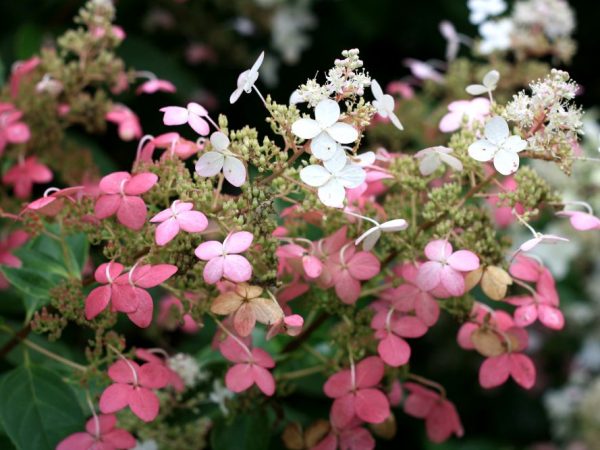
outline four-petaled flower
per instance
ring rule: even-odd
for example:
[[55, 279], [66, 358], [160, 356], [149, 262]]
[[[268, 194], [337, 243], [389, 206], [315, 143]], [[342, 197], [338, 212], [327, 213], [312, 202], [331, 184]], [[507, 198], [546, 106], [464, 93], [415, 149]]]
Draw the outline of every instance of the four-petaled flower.
[[208, 135], [210, 130], [209, 124], [205, 118], [208, 117], [208, 113], [206, 109], [197, 103], [189, 102], [186, 108], [175, 106], [170, 106], [161, 108], [160, 111], [164, 113], [163, 122], [166, 126], [181, 125], [187, 123], [194, 131], [202, 136]]
[[22, 199], [28, 199], [31, 195], [34, 183], [40, 184], [47, 183], [52, 180], [53, 174], [47, 166], [38, 162], [36, 156], [31, 156], [19, 162], [8, 170], [2, 178], [2, 182], [7, 185], [13, 185], [14, 193], [17, 198]]
[[263, 50], [251, 68], [243, 72], [238, 76], [237, 83], [237, 88], [233, 92], [230, 97], [230, 103], [232, 104], [236, 102], [239, 98], [243, 92], [250, 93], [254, 87], [254, 85], [258, 78], [259, 74], [259, 69], [263, 62], [265, 54]]
[[487, 122], [484, 133], [485, 139], [479, 140], [470, 145], [468, 149], [469, 155], [478, 161], [485, 162], [493, 160], [493, 163], [496, 170], [503, 175], [509, 175], [517, 171], [519, 167], [519, 153], [527, 147], [527, 141], [516, 135], [510, 135], [508, 125], [505, 119], [499, 116], [495, 116]]
[[175, 200], [169, 208], [159, 213], [152, 218], [149, 222], [160, 223], [156, 228], [155, 237], [157, 245], [164, 246], [174, 238], [179, 233], [180, 229], [190, 233], [196, 233], [204, 231], [208, 225], [208, 221], [205, 215], [201, 212], [193, 210], [193, 203]]
[[400, 130], [403, 130], [403, 127], [395, 113], [395, 105], [394, 98], [390, 95], [384, 93], [380, 85], [376, 80], [371, 80], [371, 90], [375, 100], [372, 101], [373, 106], [377, 109], [377, 113], [384, 118], [389, 118], [393, 125]]
[[332, 283], [335, 287], [336, 294], [343, 303], [352, 304], [358, 300], [361, 290], [361, 281], [369, 280], [374, 277], [380, 272], [381, 266], [379, 261], [375, 255], [369, 252], [364, 251], [356, 252], [355, 247], [351, 246], [346, 246], [327, 263], [330, 270], [332, 278]]
[[129, 141], [135, 139], [139, 139], [142, 135], [142, 129], [137, 115], [127, 107], [117, 103], [106, 115], [106, 120], [113, 123], [117, 124], [119, 136], [123, 141]]
[[129, 228], [134, 230], [138, 230], [142, 228], [146, 220], [147, 212], [147, 208], [143, 200], [139, 196], [148, 191], [157, 183], [158, 179], [157, 175], [147, 172], [142, 173], [132, 176], [126, 172], [115, 172], [102, 178], [99, 185], [101, 195], [97, 200], [95, 206], [95, 215], [100, 219], [104, 219], [116, 214], [120, 223]]
[[239, 283], [247, 281], [252, 277], [252, 267], [246, 258], [238, 254], [247, 250], [252, 243], [253, 239], [252, 233], [242, 231], [232, 233], [227, 236], [223, 243], [216, 241], [207, 241], [200, 244], [195, 251], [195, 255], [200, 259], [204, 261], [208, 261], [203, 272], [203, 276], [206, 283], [211, 284], [215, 284], [224, 277], [234, 282]]
[[421, 150], [415, 154], [415, 158], [419, 159], [419, 169], [422, 175], [427, 176], [431, 175], [443, 162], [457, 171], [462, 171], [463, 167], [462, 162], [457, 158], [451, 155], [453, 151], [451, 148], [440, 146], [436, 146]]
[[348, 144], [354, 142], [358, 137], [358, 130], [351, 125], [347, 123], [339, 121], [340, 115], [340, 108], [338, 103], [330, 99], [324, 99], [319, 102], [315, 108], [315, 119], [303, 118], [299, 119], [292, 124], [292, 132], [297, 136], [303, 139], [311, 139], [310, 147], [313, 155], [317, 158], [325, 161], [333, 157], [339, 147], [338, 143], [341, 144]]
[[490, 112], [490, 101], [485, 98], [477, 98], [472, 100], [460, 100], [452, 102], [448, 105], [448, 112], [441, 120], [439, 126], [440, 131], [445, 132], [453, 132], [459, 129], [461, 126], [465, 117], [468, 126], [472, 125], [475, 122], [483, 122], [485, 118]]
[[205, 153], [199, 158], [196, 164], [195, 169], [200, 176], [207, 177], [213, 176], [223, 170], [223, 174], [226, 180], [234, 186], [239, 187], [243, 185], [246, 180], [246, 169], [242, 161], [239, 159], [229, 150], [230, 140], [223, 132], [217, 131], [211, 135], [210, 140], [213, 150]]
[[148, 94], [152, 94], [160, 91], [163, 92], [172, 93], [176, 92], [176, 88], [174, 84], [167, 80], [157, 79], [150, 79], [139, 86], [136, 91], [137, 94], [147, 93]]
[[466, 92], [470, 94], [475, 96], [485, 94], [491, 95], [491, 94], [497, 87], [498, 82], [500, 78], [500, 73], [496, 70], [491, 70], [484, 75], [482, 82], [482, 84], [473, 84], [466, 87]]
[[568, 217], [570, 222], [574, 229], [581, 231], [598, 230], [600, 229], [600, 218], [596, 217], [592, 213], [588, 213], [579, 211], [570, 211], [564, 210], [556, 213], [557, 216], [564, 217]]
[[136, 440], [128, 431], [116, 428], [116, 424], [117, 420], [115, 414], [100, 414], [89, 419], [86, 423], [85, 427], [86, 431], [74, 433], [64, 439], [57, 445], [56, 450], [114, 450], [131, 449], [136, 446]]

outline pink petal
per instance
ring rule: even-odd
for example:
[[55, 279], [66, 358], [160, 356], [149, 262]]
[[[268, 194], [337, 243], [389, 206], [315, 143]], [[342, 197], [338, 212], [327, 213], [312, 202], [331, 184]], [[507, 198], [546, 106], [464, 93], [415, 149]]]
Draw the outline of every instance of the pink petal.
[[424, 291], [429, 291], [435, 288], [439, 284], [440, 284], [443, 265], [436, 261], [428, 261], [419, 267], [416, 281], [419, 288]]
[[256, 384], [263, 393], [268, 396], [272, 396], [275, 391], [275, 381], [272, 375], [269, 371], [262, 367], [256, 365], [252, 365], [251, 372], [252, 370], [252, 376]]
[[141, 328], [147, 328], [150, 324], [152, 320], [153, 314], [153, 303], [152, 298], [148, 292], [142, 289], [136, 289], [136, 296], [138, 300], [138, 307], [134, 312], [128, 313], [128, 318], [136, 325]]
[[156, 229], [155, 234], [155, 240], [158, 246], [163, 246], [170, 242], [178, 233], [180, 228], [177, 219], [171, 218], [161, 223]]
[[321, 274], [323, 269], [323, 265], [321, 261], [316, 257], [311, 255], [307, 255], [302, 258], [302, 264], [306, 275], [310, 278], [318, 278]]
[[121, 204], [122, 197], [119, 195], [101, 195], [97, 200], [95, 204], [94, 213], [98, 219], [104, 219], [111, 216], [115, 214], [119, 208]]
[[226, 278], [237, 283], [248, 281], [252, 275], [252, 267], [246, 258], [240, 255], [234, 254], [228, 254], [223, 259], [223, 273]]
[[141, 387], [133, 388], [129, 395], [128, 402], [132, 412], [144, 422], [150, 422], [154, 420], [158, 414], [159, 410], [159, 401], [155, 393], [154, 393], [148, 389]]
[[564, 316], [560, 310], [552, 306], [542, 304], [539, 307], [538, 313], [540, 322], [550, 329], [557, 330], [561, 330], [564, 326]]
[[113, 281], [123, 272], [124, 266], [119, 263], [112, 262], [108, 263], [104, 263], [99, 266], [98, 267], [95, 272], [95, 278], [97, 282], [102, 283], [108, 283], [109, 281], [107, 277], [107, 268], [108, 270], [108, 274]]
[[509, 269], [509, 273], [513, 276], [520, 279], [525, 281], [534, 282], [538, 281], [541, 272], [541, 268], [539, 262], [532, 258], [526, 256], [522, 254], [518, 254], [515, 258]]
[[458, 271], [466, 272], [475, 270], [479, 268], [480, 262], [478, 257], [473, 252], [466, 250], [460, 250], [453, 253], [447, 260], [448, 264], [454, 269]]
[[356, 365], [356, 386], [360, 388], [365, 388], [374, 386], [380, 382], [384, 374], [384, 365], [380, 358], [376, 356], [372, 356], [364, 359]]
[[235, 313], [233, 317], [233, 324], [236, 331], [240, 336], [244, 337], [249, 336], [252, 332], [255, 326], [256, 322], [256, 315], [253, 309], [252, 305], [246, 302], [247, 303], [243, 303]]
[[97, 434], [103, 434], [107, 433], [113, 429], [116, 425], [116, 416], [112, 414], [101, 414], [96, 417], [98, 418], [93, 417], [88, 420], [85, 427], [87, 432], [92, 435]]
[[246, 362], [250, 359], [246, 351], [237, 341], [230, 337], [229, 336], [219, 344], [219, 349], [224, 357], [230, 361], [237, 363]]
[[528, 304], [519, 307], [515, 309], [514, 314], [515, 324], [520, 327], [526, 327], [530, 325], [535, 322], [538, 317], [538, 310], [535, 304]]
[[206, 264], [204, 268], [203, 275], [204, 281], [208, 284], [214, 284], [218, 282], [223, 276], [224, 267], [224, 263], [225, 257], [217, 257], [212, 259]]
[[159, 222], [163, 222], [173, 217], [173, 212], [171, 208], [167, 208], [154, 216], [150, 219], [150, 222], [154, 223]]
[[90, 320], [97, 316], [101, 312], [106, 308], [110, 300], [111, 296], [111, 286], [100, 286], [91, 291], [87, 297], [85, 303], [85, 314], [87, 319]]
[[455, 296], [459, 296], [464, 294], [464, 279], [462, 275], [454, 269], [448, 265], [447, 265], [442, 268], [441, 274], [440, 281], [443, 287], [447, 290], [450, 295]]
[[447, 401], [444, 401], [434, 407], [426, 420], [426, 426], [428, 437], [433, 443], [440, 443], [446, 441], [454, 432], [458, 436], [462, 436], [463, 432], [456, 410], [453, 404]]
[[142, 365], [139, 370], [138, 373], [139, 384], [150, 389], [160, 389], [167, 386], [171, 377], [171, 371], [162, 364], [150, 362]]
[[[125, 281], [127, 284], [114, 284], [112, 287], [112, 306], [113, 310], [125, 313], [132, 313], [139, 307], [139, 300], [136, 294], [135, 288], [130, 285]], [[125, 279], [128, 275], [124, 275]], [[119, 277], [120, 281], [123, 278]]]
[[136, 445], [136, 440], [130, 433], [125, 430], [120, 429], [116, 429], [103, 435], [102, 438], [105, 443], [111, 445], [116, 449], [133, 449]]
[[[373, 450], [375, 447], [375, 441], [371, 434], [365, 428], [359, 427], [354, 427], [354, 428], [343, 430], [340, 435], [340, 448], [344, 450]], [[335, 450], [336, 446], [331, 449]]]
[[355, 279], [349, 274], [348, 270], [342, 270], [335, 278], [335, 290], [336, 294], [340, 299], [343, 302], [347, 304], [354, 304], [358, 299], [360, 295], [361, 287], [360, 282]]
[[457, 341], [460, 347], [467, 350], [472, 350], [475, 348], [472, 342], [472, 333], [477, 330], [479, 326], [473, 323], [465, 323], [460, 327], [457, 337]]
[[188, 121], [188, 112], [187, 108], [175, 106], [161, 108], [160, 111], [164, 113], [163, 119], [163, 123], [168, 126], [177, 125], [182, 125]]
[[434, 325], [437, 321], [439, 317], [440, 311], [438, 303], [428, 294], [422, 292], [417, 298], [415, 302], [415, 314], [426, 326], [430, 327]]
[[536, 377], [536, 370], [534, 364], [528, 356], [518, 353], [514, 353], [510, 355], [509, 367], [512, 378], [521, 386], [526, 389], [530, 389], [534, 386]]
[[225, 383], [228, 389], [236, 393], [243, 392], [252, 386], [255, 381], [252, 372], [252, 367], [248, 364], [236, 364], [228, 369], [225, 378]]
[[415, 393], [411, 393], [407, 398], [404, 404], [404, 409], [405, 413], [411, 416], [418, 418], [423, 418], [427, 417], [434, 406], [438, 400], [436, 397], [429, 395], [419, 395]]
[[100, 398], [99, 405], [100, 410], [105, 414], [108, 414], [116, 412], [126, 407], [128, 403], [129, 395], [133, 392], [133, 387], [128, 384], [123, 384], [115, 383], [107, 387], [103, 392]]
[[380, 271], [380, 262], [372, 253], [362, 251], [355, 254], [348, 263], [348, 271], [353, 278], [357, 280], [368, 280], [377, 275]]
[[386, 337], [379, 342], [377, 349], [380, 356], [387, 365], [394, 367], [402, 366], [408, 362], [411, 354], [411, 348], [405, 340], [389, 332]]
[[134, 383], [135, 379], [139, 370], [139, 365], [133, 361], [129, 360], [126, 361], [122, 359], [119, 359], [109, 367], [108, 374], [111, 379], [116, 383], [126, 384], [130, 384]]
[[193, 114], [189, 114], [188, 123], [193, 130], [201, 136], [205, 136], [209, 134], [210, 130], [209, 125], [207, 121], [201, 117], [197, 115], [192, 113]]
[[150, 190], [158, 181], [158, 175], [148, 172], [138, 174], [134, 175], [125, 185], [124, 191], [126, 195], [131, 196], [137, 196], [142, 194]]
[[323, 387], [324, 392], [328, 397], [332, 398], [336, 398], [341, 397], [345, 395], [352, 389], [351, 380], [351, 373], [349, 369], [343, 370], [332, 375], [329, 378], [326, 382]]
[[368, 423], [381, 423], [390, 416], [390, 408], [388, 399], [380, 390], [374, 389], [361, 389], [357, 391], [355, 398], [355, 410], [358, 417]]
[[158, 264], [150, 266], [148, 271], [140, 272], [141, 273], [134, 272], [133, 279], [136, 285], [142, 288], [150, 288], [158, 286], [163, 283], [176, 273], [178, 269], [175, 265], [167, 264]]
[[452, 253], [452, 245], [446, 240], [434, 240], [427, 244], [424, 250], [426, 256], [429, 260], [436, 261], [443, 261], [447, 259]]
[[275, 367], [275, 362], [267, 352], [260, 348], [253, 348], [252, 351], [253, 358], [256, 364], [262, 367], [267, 368], [271, 368]]
[[335, 399], [332, 405], [331, 414], [332, 422], [336, 422], [336, 426], [344, 427], [351, 422], [355, 415], [355, 396], [352, 394], [347, 394], [343, 396]]
[[252, 243], [253, 239], [252, 233], [242, 231], [233, 233], [227, 237], [226, 241], [224, 244], [224, 249], [225, 253], [230, 254], [235, 253], [239, 253], [243, 252], [249, 248]]
[[99, 184], [99, 187], [102, 192], [106, 194], [120, 194], [122, 187], [132, 176], [127, 172], [122, 171], [112, 173], [102, 178]]
[[117, 217], [120, 223], [133, 230], [140, 230], [143, 226], [146, 220], [147, 210], [145, 203], [140, 197], [132, 196], [124, 196], [118, 209], [117, 213]]
[[220, 242], [216, 241], [207, 241], [202, 243], [197, 247], [195, 251], [195, 255], [201, 260], [208, 261], [218, 257], [222, 256], [224, 251], [223, 246]]
[[417, 338], [422, 336], [427, 333], [428, 328], [421, 320], [414, 316], [404, 316], [392, 321], [392, 331], [396, 334], [402, 337], [409, 338]]
[[95, 442], [95, 438], [89, 434], [84, 432], [79, 432], [71, 435], [64, 439], [57, 445], [56, 450], [85, 450], [92, 449]]
[[484, 388], [491, 388], [499, 386], [505, 383], [508, 379], [510, 372], [511, 363], [507, 354], [486, 358], [480, 367], [479, 374], [479, 383]]
[[198, 211], [189, 211], [185, 212], [182, 212], [178, 214], [177, 218], [180, 228], [187, 232], [201, 232], [205, 230], [208, 225], [208, 221], [205, 215]]

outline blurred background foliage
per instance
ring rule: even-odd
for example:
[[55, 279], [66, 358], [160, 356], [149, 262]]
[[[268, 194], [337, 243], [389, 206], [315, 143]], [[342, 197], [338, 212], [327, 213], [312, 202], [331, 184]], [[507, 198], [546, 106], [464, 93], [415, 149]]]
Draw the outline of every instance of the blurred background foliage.
[[[432, 0], [336, 0], [190, 0], [183, 2], [168, 0], [119, 0], [117, 4], [117, 23], [125, 29], [127, 38], [117, 52], [132, 68], [153, 71], [159, 78], [171, 80], [178, 88], [177, 93], [137, 97], [129, 94], [120, 99], [139, 115], [146, 133], [157, 134], [163, 131], [159, 107], [197, 100], [212, 111], [226, 113], [233, 124], [265, 125], [253, 122], [252, 117], [262, 117], [262, 105], [253, 97], [245, 97], [233, 107], [227, 101], [239, 73], [251, 64], [262, 49], [277, 57], [279, 67], [267, 76], [270, 86], [261, 89], [284, 103], [295, 88], [324, 68], [328, 68], [342, 49], [358, 47], [370, 73], [384, 84], [404, 77], [409, 73], [403, 62], [404, 58], [443, 59], [445, 42], [438, 30], [439, 21], [450, 20], [460, 32], [474, 37], [476, 30], [468, 21], [466, 1]], [[457, 326], [447, 318], [415, 345], [413, 363], [417, 373], [435, 374], [437, 380], [444, 385], [457, 404], [466, 430], [466, 438], [437, 446], [426, 442], [421, 422], [399, 414], [397, 438], [386, 448], [434, 448], [472, 450], [527, 448], [530, 444], [551, 440], [552, 430], [541, 400], [542, 390], [563, 384], [568, 376], [571, 356], [578, 348], [577, 330], [570, 328], [557, 335], [542, 335], [548, 340], [536, 362], [540, 369], [540, 379], [534, 391], [527, 392], [510, 383], [499, 389], [484, 391], [477, 385], [479, 358], [458, 348], [454, 339]], [[20, 0], [0, 2], [0, 64], [3, 79], [13, 61], [28, 58], [72, 25], [72, 18], [83, 4], [82, 0]], [[585, 89], [580, 101], [586, 108], [600, 105], [597, 60], [600, 48], [596, 21], [600, 16], [600, 1], [571, 0], [578, 22], [575, 39], [580, 47], [568, 71]], [[307, 5], [313, 16], [304, 18], [307, 29], [303, 35], [311, 41], [298, 59], [274, 50], [271, 28], [274, 11], [284, 3], [291, 7]], [[134, 157], [136, 144], [118, 141], [114, 127], [110, 128], [97, 142], [109, 159], [107, 166], [127, 167]], [[305, 391], [297, 391], [292, 401], [297, 410], [312, 416], [326, 414], [330, 402], [311, 398], [311, 381], [308, 377]], [[573, 271], [561, 286], [564, 301], [582, 296], [578, 290], [585, 272]], [[272, 448], [280, 447], [279, 439], [273, 439]], [[190, 347], [199, 343], [191, 340]]]

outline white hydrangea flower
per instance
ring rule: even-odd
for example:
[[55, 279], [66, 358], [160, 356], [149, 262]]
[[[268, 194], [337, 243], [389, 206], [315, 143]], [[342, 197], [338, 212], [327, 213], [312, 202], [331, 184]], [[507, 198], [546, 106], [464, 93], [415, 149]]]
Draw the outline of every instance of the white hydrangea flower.
[[325, 161], [332, 158], [338, 148], [338, 144], [348, 144], [354, 142], [358, 137], [358, 131], [352, 125], [338, 121], [341, 113], [338, 103], [330, 99], [324, 99], [318, 103], [315, 109], [315, 119], [301, 118], [292, 124], [292, 132], [297, 136], [303, 139], [312, 139], [310, 146], [313, 155], [317, 158]]
[[300, 173], [300, 177], [304, 183], [310, 186], [318, 188], [318, 195], [321, 202], [327, 206], [338, 208], [342, 208], [346, 194], [345, 189], [352, 189], [357, 187], [363, 183], [366, 177], [366, 173], [360, 165], [352, 163], [346, 156], [345, 152], [338, 143], [338, 148], [333, 157], [324, 162], [324, 166], [318, 165], [311, 165], [302, 169]]
[[497, 171], [503, 175], [509, 175], [517, 171], [519, 166], [519, 158], [518, 153], [527, 148], [527, 141], [523, 140], [520, 136], [510, 135], [508, 124], [505, 119], [499, 116], [495, 116], [487, 122], [484, 133], [485, 139], [479, 140], [470, 145], [468, 149], [469, 155], [478, 161], [485, 162], [493, 160], [493, 164]]
[[467, 5], [470, 11], [469, 19], [471, 23], [476, 25], [482, 23], [489, 17], [500, 15], [507, 9], [507, 3], [503, 0], [468, 0]]
[[376, 80], [372, 80], [371, 85], [371, 90], [375, 99], [371, 104], [377, 109], [377, 113], [382, 117], [389, 118], [393, 125], [400, 130], [403, 130], [403, 126], [394, 112], [395, 106], [394, 98], [390, 94], [385, 94]]
[[213, 383], [213, 391], [209, 395], [209, 400], [214, 403], [216, 403], [219, 407], [224, 416], [227, 416], [229, 413], [228, 409], [226, 405], [226, 401], [234, 397], [234, 393], [225, 387], [224, 387], [220, 379], [215, 379]]
[[496, 21], [487, 21], [479, 26], [479, 32], [482, 38], [479, 47], [479, 51], [483, 54], [490, 54], [498, 50], [500, 51], [509, 49], [511, 45], [511, 34], [513, 30], [513, 23], [509, 18]]
[[251, 68], [251, 69], [245, 71], [240, 74], [237, 81], [237, 88], [233, 92], [230, 97], [230, 103], [232, 104], [236, 102], [239, 98], [243, 92], [250, 93], [252, 90], [256, 81], [257, 81], [259, 75], [258, 71], [263, 62], [265, 54], [263, 50], [259, 56]]
[[482, 84], [473, 84], [466, 87], [466, 92], [472, 95], [476, 96], [484, 94], [490, 95], [497, 87], [498, 82], [500, 78], [500, 73], [496, 70], [491, 70], [483, 76]]
[[456, 171], [463, 171], [463, 164], [459, 159], [449, 154], [453, 152], [451, 148], [440, 146], [436, 146], [421, 150], [414, 155], [419, 161], [419, 169], [422, 175], [427, 176], [431, 175], [442, 163], [445, 163]]
[[211, 134], [210, 141], [214, 150], [204, 153], [199, 159], [196, 164], [195, 169], [200, 176], [207, 177], [214, 176], [222, 170], [225, 178], [228, 182], [237, 187], [243, 185], [246, 179], [246, 169], [243, 163], [229, 150], [230, 140], [224, 133], [218, 131]]
[[187, 354], [182, 353], [178, 353], [167, 360], [168, 367], [179, 375], [183, 381], [186, 387], [191, 388], [195, 386], [197, 382], [203, 380], [206, 376], [201, 370], [199, 365], [193, 357]]
[[355, 240], [355, 245], [357, 246], [362, 242], [364, 251], [370, 251], [374, 248], [383, 232], [388, 233], [405, 230], [408, 226], [407, 220], [401, 219], [394, 219], [381, 224], [375, 220], [367, 217], [357, 215], [346, 211], [346, 213], [359, 217], [369, 221], [374, 224], [374, 225]]

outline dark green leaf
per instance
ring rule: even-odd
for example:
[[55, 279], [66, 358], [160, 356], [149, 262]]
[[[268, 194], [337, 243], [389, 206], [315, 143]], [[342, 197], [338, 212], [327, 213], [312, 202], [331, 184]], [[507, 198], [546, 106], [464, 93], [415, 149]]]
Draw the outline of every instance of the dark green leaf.
[[26, 296], [44, 298], [48, 297], [48, 291], [55, 285], [53, 283], [36, 271], [25, 268], [13, 268], [5, 266], [0, 266], [0, 270], [9, 282], [12, 285], [24, 295]]
[[269, 448], [270, 434], [270, 426], [268, 418], [264, 412], [256, 412], [256, 413], [240, 415], [236, 416], [232, 422], [225, 420], [217, 420], [211, 434], [211, 445], [214, 450], [229, 450], [234, 449], [257, 450], [265, 450]]

